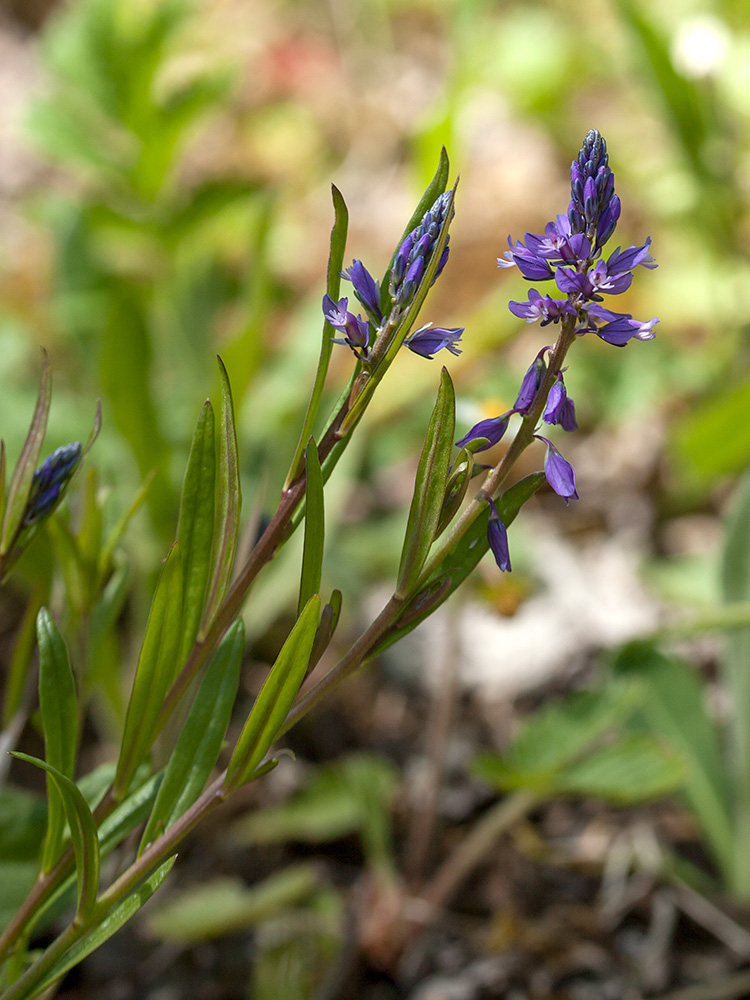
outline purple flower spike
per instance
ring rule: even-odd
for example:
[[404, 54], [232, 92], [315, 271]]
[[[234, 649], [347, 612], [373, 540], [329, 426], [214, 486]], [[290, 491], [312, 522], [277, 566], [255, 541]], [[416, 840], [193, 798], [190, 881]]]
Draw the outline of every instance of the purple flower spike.
[[474, 449], [475, 452], [483, 451], [497, 444], [502, 438], [507, 428], [510, 416], [516, 411], [512, 410], [495, 418], [485, 419], [474, 425], [466, 435], [455, 443], [457, 447], [464, 448], [470, 441], [485, 437], [489, 443], [480, 448]]
[[539, 353], [532, 364], [528, 369], [523, 379], [519, 393], [514, 405], [514, 411], [524, 413], [532, 404], [546, 369], [546, 365], [544, 361], [544, 354], [552, 348], [547, 345]]
[[22, 519], [22, 526], [27, 527], [41, 520], [51, 512], [81, 461], [83, 450], [80, 442], [74, 442], [58, 449], [48, 456], [34, 474], [30, 491]]
[[573, 400], [568, 397], [564, 383], [562, 372], [558, 372], [557, 378], [550, 390], [545, 410], [543, 414], [543, 421], [551, 425], [560, 425], [566, 431], [573, 431], [577, 429], [577, 423], [575, 415], [575, 406]]
[[445, 348], [455, 356], [460, 355], [461, 350], [457, 345], [465, 328], [450, 328], [433, 327], [429, 324], [418, 330], [404, 341], [405, 345], [415, 353], [432, 360], [435, 353]]
[[332, 342], [349, 345], [358, 357], [367, 357], [369, 338], [369, 323], [348, 311], [348, 297], [343, 297], [337, 304], [327, 293], [323, 299], [322, 306], [325, 318], [329, 325], [343, 333], [344, 339], [335, 339]]
[[488, 527], [488, 541], [496, 562], [502, 572], [511, 572], [511, 566], [506, 527], [500, 517], [494, 502], [490, 498], [489, 503], [491, 511]]
[[380, 320], [383, 318], [380, 308], [380, 291], [377, 283], [360, 260], [355, 259], [350, 267], [341, 272], [341, 276], [352, 282], [356, 296], [366, 309]]
[[[395, 255], [390, 277], [390, 293], [396, 305], [404, 307], [408, 305], [415, 293], [423, 274], [428, 268], [435, 251], [439, 232], [444, 222], [453, 191], [448, 191], [438, 197], [428, 212], [425, 213], [419, 225], [407, 235]], [[447, 240], [437, 267], [433, 282], [445, 265], [448, 255], [448, 244]]]
[[545, 475], [551, 488], [568, 503], [570, 498], [578, 499], [575, 483], [575, 473], [572, 466], [566, 461], [554, 445], [547, 439], [539, 435], [534, 435], [537, 439], [545, 443], [547, 447], [547, 451], [545, 459]]

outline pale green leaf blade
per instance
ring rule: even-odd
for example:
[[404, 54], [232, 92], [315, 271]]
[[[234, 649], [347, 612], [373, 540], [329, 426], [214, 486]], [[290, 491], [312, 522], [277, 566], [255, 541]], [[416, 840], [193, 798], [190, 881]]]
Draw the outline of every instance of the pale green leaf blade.
[[504, 789], [525, 787], [537, 791], [552, 787], [556, 775], [582, 757], [613, 727], [624, 722], [633, 711], [640, 697], [640, 686], [631, 682], [611, 684], [597, 692], [578, 692], [557, 703], [544, 706], [527, 719], [503, 756], [493, 753], [480, 754], [475, 760], [474, 773], [495, 787]]
[[307, 445], [305, 456], [306, 477], [304, 545], [297, 615], [299, 615], [312, 596], [320, 591], [325, 542], [324, 483], [315, 440], [311, 437]]
[[51, 369], [46, 351], [42, 349], [42, 371], [38, 396], [29, 431], [13, 471], [7, 495], [0, 546], [0, 553], [5, 553], [10, 547], [21, 524], [46, 429], [51, 396]]
[[321, 602], [319, 596], [315, 595], [309, 601], [283, 646], [256, 700], [237, 743], [228, 767], [225, 788], [232, 789], [246, 781], [261, 761], [274, 741], [286, 717], [305, 675], [311, 654], [317, 628]]
[[613, 665], [616, 674], [641, 678], [644, 691], [644, 698], [640, 709], [653, 735], [664, 740], [679, 753], [686, 766], [683, 787], [684, 794], [722, 870], [728, 873], [731, 863], [733, 835], [730, 809], [731, 789], [717, 728], [707, 712], [705, 689], [688, 663], [662, 654], [649, 643], [633, 641], [618, 652]]
[[418, 580], [437, 532], [447, 480], [455, 428], [455, 395], [451, 378], [446, 368], [443, 368], [436, 403], [432, 413], [417, 471], [413, 496], [410, 508], [398, 576], [396, 596], [403, 598], [407, 597]]
[[[285, 484], [285, 490], [299, 473], [304, 452], [314, 429], [324, 389], [333, 346], [332, 339], [334, 332], [328, 323], [324, 322], [319, 360], [314, 383], [302, 430]], [[332, 196], [334, 211], [334, 221], [330, 238], [330, 247], [327, 271], [327, 293], [334, 301], [338, 301], [348, 228], [348, 210], [343, 197], [335, 185], [332, 185]]]
[[149, 916], [148, 927], [151, 934], [164, 940], [184, 943], [208, 940], [263, 923], [275, 914], [294, 906], [310, 896], [320, 882], [315, 864], [292, 865], [271, 875], [256, 885], [248, 886], [238, 879], [217, 878], [176, 895]]
[[6, 498], [6, 450], [4, 440], [0, 438], [0, 529], [4, 520]]
[[151, 897], [163, 883], [178, 856], [174, 855], [165, 862], [89, 933], [84, 936], [70, 948], [56, 965], [48, 973], [37, 988], [37, 993], [44, 992], [71, 969], [99, 947], [123, 926]]
[[216, 482], [215, 521], [209, 589], [202, 626], [201, 635], [209, 628], [225, 596], [230, 580], [237, 543], [241, 502], [238, 451], [231, 389], [228, 376], [222, 361], [218, 358], [220, 375], [222, 399], [219, 445], [218, 476]]
[[211, 555], [214, 532], [214, 514], [216, 465], [214, 415], [210, 401], [206, 400], [198, 420], [192, 441], [182, 490], [177, 535], [182, 556], [183, 576], [183, 636], [180, 653], [180, 662], [184, 661], [196, 638], [201, 620], [211, 564]]
[[163, 700], [179, 669], [177, 657], [181, 635], [182, 572], [179, 548], [175, 543], [170, 551], [157, 584], [131, 693], [113, 790], [116, 799], [124, 797], [136, 770], [148, 753], [155, 736], [155, 725]]
[[229, 629], [207, 669], [167, 767], [152, 811], [142, 837], [139, 853], [190, 806], [199, 795], [218, 758], [237, 694], [244, 643], [244, 627], [240, 619]]
[[[46, 608], [42, 608], [37, 617], [37, 638], [39, 650], [39, 702], [47, 763], [71, 780], [74, 774], [78, 733], [78, 711], [75, 684], [64, 640]], [[46, 873], [52, 868], [60, 853], [65, 817], [65, 807], [52, 776], [47, 777], [49, 810], [47, 835], [42, 860], [42, 870]]]
[[71, 832], [78, 880], [77, 915], [84, 920], [91, 912], [95, 904], [98, 891], [100, 870], [100, 852], [96, 826], [93, 815], [80, 790], [72, 780], [44, 761], [19, 752], [13, 752], [14, 757], [35, 765], [45, 771], [54, 782], [63, 801]]
[[560, 793], [602, 798], [621, 804], [632, 804], [673, 792], [682, 785], [685, 775], [684, 761], [676, 753], [646, 734], [630, 734], [609, 745], [594, 750], [580, 761], [559, 773], [553, 778], [553, 788]]

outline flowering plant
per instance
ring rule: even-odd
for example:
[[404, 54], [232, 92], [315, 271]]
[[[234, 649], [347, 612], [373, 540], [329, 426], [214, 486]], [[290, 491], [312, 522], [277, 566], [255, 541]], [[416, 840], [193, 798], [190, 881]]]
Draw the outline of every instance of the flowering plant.
[[[510, 303], [511, 312], [522, 319], [560, 326], [557, 342], [539, 353], [525, 375], [513, 409], [478, 424], [457, 442], [460, 452], [452, 461], [456, 395], [445, 367], [419, 462], [393, 594], [378, 615], [328, 671], [299, 690], [330, 644], [338, 623], [343, 595], [335, 589], [325, 602], [320, 596], [325, 528], [324, 488], [371, 399], [403, 345], [428, 360], [441, 351], [456, 356], [464, 329], [415, 325], [427, 294], [447, 264], [456, 188], [447, 189], [449, 164], [443, 151], [438, 170], [405, 229], [383, 279], [378, 282], [359, 259], [343, 269], [348, 212], [336, 187], [319, 362], [303, 425], [276, 510], [246, 557], [236, 560], [241, 504], [238, 450], [229, 377], [220, 362], [221, 400], [219, 427], [209, 400], [198, 417], [185, 474], [176, 535], [157, 584], [129, 698], [116, 765], [83, 790], [75, 780], [82, 706], [63, 633], [44, 606], [37, 615], [40, 717], [45, 738], [45, 760], [16, 752], [16, 757], [45, 771], [49, 808], [39, 874], [22, 906], [0, 936], [0, 960], [5, 960], [3, 1000], [27, 1000], [42, 993], [132, 916], [166, 879], [182, 838], [241, 787], [277, 766], [276, 741], [340, 682], [435, 611], [466, 578], [489, 547], [502, 570], [511, 570], [507, 529], [522, 506], [546, 482], [567, 501], [577, 496], [574, 470], [551, 441], [537, 433], [539, 421], [571, 431], [576, 427], [574, 402], [566, 395], [563, 364], [574, 339], [590, 332], [615, 345], [651, 338], [656, 320], [643, 323], [602, 307], [602, 293], [617, 294], [629, 287], [636, 266], [654, 267], [648, 243], [600, 257], [621, 212], [603, 138], [592, 130], [572, 168], [572, 197], [568, 214], [510, 246], [500, 266], [516, 266], [529, 281], [554, 280], [564, 299], [530, 291], [528, 303]], [[243, 650], [241, 608], [258, 575], [304, 518], [305, 530], [296, 619], [219, 775], [214, 775], [238, 689]], [[25, 544], [50, 518], [80, 463], [84, 451], [77, 442], [57, 451], [36, 470], [49, 404], [49, 376], [45, 365], [37, 410], [8, 491], [1, 557], [5, 574]], [[92, 552], [91, 532], [64, 536], [87, 601], [83, 615], [92, 632], [122, 589], [112, 558], [118, 532]], [[73, 921], [40, 954], [26, 951], [32, 933], [62, 891], [75, 884], [77, 897]], [[355, 359], [349, 382], [327, 420], [319, 413], [334, 343], [349, 347]], [[522, 419], [510, 447], [460, 514], [474, 472], [474, 455], [499, 442], [515, 415]], [[505, 488], [518, 455], [536, 439], [546, 445], [545, 469]], [[103, 886], [101, 858], [139, 829], [138, 843], [110, 884]], [[342, 278], [349, 282], [365, 316], [350, 311], [350, 296], [340, 296]], [[178, 737], [168, 725], [180, 705], [185, 719]], [[157, 767], [152, 753], [157, 737], [167, 766]]]

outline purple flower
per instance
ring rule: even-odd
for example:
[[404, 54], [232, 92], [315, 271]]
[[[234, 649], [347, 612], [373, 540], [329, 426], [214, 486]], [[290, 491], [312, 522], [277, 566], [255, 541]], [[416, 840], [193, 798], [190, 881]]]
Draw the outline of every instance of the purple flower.
[[573, 431], [577, 429], [577, 423], [575, 415], [575, 406], [573, 400], [567, 396], [562, 372], [558, 372], [557, 377], [550, 390], [545, 410], [543, 414], [543, 421], [551, 425], [560, 425], [566, 431]]
[[455, 443], [457, 447], [462, 448], [472, 441], [486, 437], [488, 444], [472, 450], [476, 453], [487, 449], [498, 443], [502, 438], [507, 428], [510, 416], [516, 411], [511, 410], [495, 418], [487, 418], [474, 425], [466, 435]]
[[606, 142], [598, 131], [594, 129], [588, 132], [577, 158], [571, 165], [571, 202], [567, 211], [572, 233], [584, 233], [594, 241], [594, 249], [598, 250], [612, 235], [620, 213], [619, 199], [614, 193], [614, 176], [610, 170]]
[[[660, 321], [656, 318], [643, 322], [636, 320], [629, 314], [616, 313], [596, 304], [592, 304], [587, 307], [584, 314], [586, 322], [579, 332], [591, 332], [595, 333], [607, 342], [616, 346], [624, 346], [630, 339], [647, 340], [654, 338], [653, 327]], [[604, 325], [597, 326], [597, 320]]]
[[21, 524], [26, 527], [35, 523], [47, 516], [56, 505], [82, 459], [82, 447], [80, 442], [73, 442], [58, 449], [48, 456], [34, 474], [29, 495]]
[[516, 412], [525, 413], [532, 404], [547, 367], [544, 361], [544, 354], [552, 349], [547, 345], [539, 353], [526, 372], [514, 406]]
[[563, 457], [554, 445], [547, 439], [539, 435], [534, 435], [537, 439], [545, 443], [547, 447], [547, 451], [545, 459], [545, 475], [549, 484], [556, 493], [565, 499], [567, 504], [571, 498], [578, 499], [575, 483], [575, 473], [572, 467]]
[[506, 527], [500, 517], [494, 502], [490, 498], [489, 503], [491, 511], [488, 526], [488, 542], [497, 564], [501, 571], [511, 572], [511, 566]]
[[545, 280], [552, 277], [553, 273], [549, 264], [545, 258], [529, 249], [520, 241], [513, 245], [509, 235], [508, 240], [510, 250], [505, 252], [503, 258], [498, 258], [497, 263], [499, 267], [517, 266], [523, 276], [529, 280]]
[[341, 276], [352, 282], [355, 294], [364, 307], [380, 321], [382, 317], [380, 306], [380, 291], [377, 283], [360, 260], [355, 259], [350, 267], [341, 272]]
[[333, 342], [347, 344], [358, 357], [367, 357], [369, 338], [369, 323], [348, 311], [348, 298], [344, 297], [337, 303], [327, 294], [323, 298], [322, 307], [326, 321], [334, 328], [345, 334], [343, 339], [334, 339]]
[[528, 294], [528, 303], [513, 301], [509, 302], [509, 309], [513, 315], [524, 319], [528, 324], [541, 320], [541, 325], [545, 326], [551, 322], [558, 322], [563, 314], [569, 313], [575, 315], [575, 310], [567, 300], [552, 299], [549, 295], [542, 296], [537, 290], [532, 288]]
[[[411, 301], [425, 272], [429, 268], [453, 193], [449, 191], [439, 196], [430, 209], [424, 215], [419, 225], [408, 234], [395, 254], [390, 276], [390, 293], [396, 305], [404, 307]], [[448, 236], [432, 281], [434, 282], [444, 267], [448, 257]]]
[[444, 348], [457, 357], [462, 351], [457, 345], [465, 328], [449, 328], [433, 327], [429, 323], [404, 340], [404, 344], [415, 353], [432, 360], [435, 353]]
[[609, 274], [618, 274], [632, 269], [640, 265], [652, 270], [658, 266], [649, 251], [651, 240], [650, 236], [641, 247], [632, 245], [623, 251], [618, 247], [610, 256], [607, 261], [607, 270]]

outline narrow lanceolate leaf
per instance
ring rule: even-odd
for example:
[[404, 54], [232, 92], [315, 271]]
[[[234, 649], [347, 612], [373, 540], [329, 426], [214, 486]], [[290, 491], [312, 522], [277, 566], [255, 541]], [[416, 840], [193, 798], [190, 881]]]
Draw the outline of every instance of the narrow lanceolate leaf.
[[448, 473], [455, 428], [455, 397], [452, 382], [447, 369], [443, 368], [438, 396], [430, 421], [416, 476], [414, 493], [409, 513], [396, 590], [396, 596], [403, 598], [407, 596], [418, 579], [436, 535], [439, 524]]
[[301, 614], [302, 610], [312, 596], [320, 591], [324, 550], [325, 524], [323, 478], [315, 440], [311, 437], [305, 451], [306, 485], [305, 523], [302, 569], [297, 614]]
[[51, 369], [46, 351], [43, 349], [42, 371], [38, 396], [29, 431], [12, 474], [5, 507], [0, 545], [0, 554], [8, 550], [21, 524], [46, 429], [51, 395]]
[[198, 420], [192, 442], [182, 490], [177, 535], [182, 556], [183, 578], [183, 634], [180, 657], [182, 663], [195, 640], [202, 615], [211, 563], [211, 554], [214, 532], [214, 516], [216, 463], [213, 408], [207, 399]]
[[244, 642], [244, 627], [240, 619], [230, 628], [209, 665], [167, 767], [152, 811], [141, 840], [140, 853], [190, 806], [200, 794], [218, 758], [237, 693]]
[[225, 595], [230, 580], [237, 542], [241, 501], [237, 442], [231, 389], [227, 373], [222, 361], [218, 358], [220, 374], [222, 399], [218, 470], [216, 486], [214, 539], [212, 552], [209, 591], [201, 630], [204, 635], [209, 627]]
[[175, 543], [169, 553], [156, 588], [127, 711], [125, 727], [113, 790], [116, 799], [123, 798], [138, 767], [147, 755], [155, 736], [155, 725], [163, 700], [179, 669], [177, 657], [181, 635], [182, 571], [179, 548]]
[[450, 169], [449, 159], [445, 147], [442, 147], [436, 172], [417, 205], [400, 238], [396, 245], [396, 249], [380, 284], [381, 292], [381, 310], [385, 316], [390, 312], [392, 302], [389, 291], [389, 279], [397, 251], [407, 236], [420, 222], [425, 213], [429, 210], [440, 195], [444, 193], [447, 185]]
[[178, 855], [174, 855], [165, 862], [132, 893], [91, 931], [78, 940], [49, 972], [35, 990], [35, 995], [39, 995], [45, 991], [76, 965], [98, 948], [127, 922], [151, 897], [166, 879]]
[[342, 593], [338, 590], [334, 590], [328, 603], [323, 607], [316, 633], [308, 667], [309, 672], [314, 668], [328, 647], [335, 632], [340, 615], [342, 603]]
[[[46, 608], [41, 608], [37, 618], [37, 637], [39, 649], [39, 703], [47, 763], [67, 778], [72, 779], [74, 775], [77, 741], [77, 702], [75, 685], [65, 642]], [[48, 774], [47, 783], [49, 809], [47, 832], [42, 859], [42, 870], [46, 873], [51, 869], [59, 856], [66, 813], [64, 803], [53, 778]]]
[[224, 789], [231, 790], [248, 780], [271, 746], [285, 719], [305, 675], [310, 657], [317, 628], [321, 602], [319, 596], [315, 595], [309, 601], [283, 646], [256, 700], [238, 741], [229, 764]]
[[[300, 473], [304, 451], [313, 432], [323, 393], [333, 345], [332, 341], [333, 331], [328, 323], [324, 322], [323, 326], [321, 347], [316, 375], [302, 430], [284, 487], [285, 490]], [[327, 271], [327, 293], [334, 301], [338, 301], [348, 228], [348, 210], [343, 197], [338, 189], [332, 184], [332, 195], [334, 211], [334, 223], [331, 231], [329, 256]]]
[[83, 920], [90, 914], [95, 904], [99, 885], [100, 859], [99, 844], [94, 817], [81, 792], [72, 780], [44, 761], [19, 752], [14, 752], [13, 756], [32, 764], [44, 770], [54, 783], [62, 799], [70, 828], [74, 852], [78, 883], [77, 906], [77, 916]]

